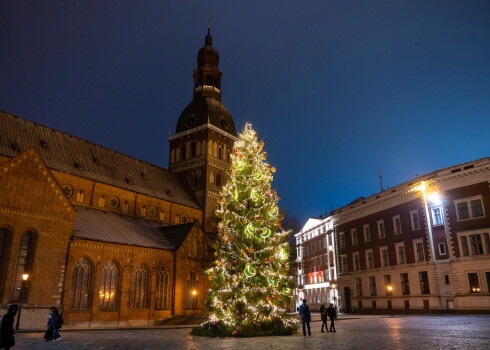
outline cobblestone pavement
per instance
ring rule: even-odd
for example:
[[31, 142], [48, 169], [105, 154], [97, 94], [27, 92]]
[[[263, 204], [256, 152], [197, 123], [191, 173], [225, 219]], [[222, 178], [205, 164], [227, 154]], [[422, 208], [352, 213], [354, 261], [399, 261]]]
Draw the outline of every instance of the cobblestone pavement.
[[301, 332], [291, 336], [247, 338], [208, 338], [189, 335], [190, 328], [171, 329], [167, 328], [153, 329], [66, 331], [61, 330], [62, 342], [46, 342], [42, 340], [43, 332], [24, 332], [16, 334], [17, 345], [13, 350], [30, 349], [67, 349], [71, 350], [86, 349], [137, 349], [208, 350], [241, 350], [254, 349], [280, 350], [299, 349], [305, 350], [324, 349], [481, 349], [490, 349], [490, 316], [399, 316], [391, 317], [379, 316], [340, 316], [336, 323], [337, 333], [320, 333], [321, 324], [318, 320], [311, 323], [313, 336], [304, 338]]

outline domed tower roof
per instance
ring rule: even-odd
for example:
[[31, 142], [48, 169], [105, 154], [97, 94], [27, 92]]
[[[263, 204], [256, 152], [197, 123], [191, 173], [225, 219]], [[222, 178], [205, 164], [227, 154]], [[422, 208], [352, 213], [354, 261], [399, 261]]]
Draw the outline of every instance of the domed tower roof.
[[210, 34], [210, 29], [208, 24], [208, 32], [205, 38], [205, 45], [199, 51], [197, 57], [197, 67], [194, 71], [194, 89], [193, 100], [185, 107], [178, 120], [176, 128], [176, 133], [186, 131], [205, 124], [209, 123], [230, 134], [236, 137], [236, 131], [234, 121], [226, 106], [221, 101], [221, 80], [222, 72], [218, 70], [219, 54], [216, 49], [212, 46], [212, 37]]

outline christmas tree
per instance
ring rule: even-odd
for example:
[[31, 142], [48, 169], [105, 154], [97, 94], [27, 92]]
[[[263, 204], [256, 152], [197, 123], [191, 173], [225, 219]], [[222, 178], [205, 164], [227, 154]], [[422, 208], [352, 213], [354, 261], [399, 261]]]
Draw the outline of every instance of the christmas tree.
[[278, 194], [270, 187], [275, 169], [266, 162], [267, 154], [262, 151], [264, 143], [257, 140], [257, 135], [250, 124], [246, 124], [244, 129], [235, 143], [231, 159], [231, 166], [226, 183], [222, 189], [217, 215], [220, 220], [218, 227], [218, 238], [213, 266], [205, 272], [210, 282], [208, 308], [209, 320], [200, 328], [210, 330], [215, 329], [219, 334], [245, 336], [272, 334], [290, 334], [296, 329], [296, 321], [285, 311], [291, 302], [292, 285], [287, 276], [289, 265], [289, 250], [287, 239], [289, 232], [281, 230], [281, 219], [278, 206]]

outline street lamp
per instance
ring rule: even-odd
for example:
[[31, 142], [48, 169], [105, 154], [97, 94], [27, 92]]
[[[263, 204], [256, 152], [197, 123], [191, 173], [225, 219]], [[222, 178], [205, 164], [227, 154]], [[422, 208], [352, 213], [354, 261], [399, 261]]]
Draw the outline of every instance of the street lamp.
[[19, 327], [21, 312], [22, 302], [24, 298], [25, 290], [27, 287], [27, 281], [29, 277], [29, 275], [28, 273], [24, 273], [23, 275], [22, 273], [22, 282], [19, 300], [19, 307], [17, 319], [15, 327], [16, 331], [17, 329], [18, 331]]
[[198, 291], [194, 290], [192, 292], [193, 297], [192, 302], [192, 316], [194, 316], [195, 304], [197, 292]]
[[389, 301], [389, 308], [391, 316], [393, 316], [392, 298], [393, 286], [390, 284], [386, 286], [387, 294], [388, 295], [390, 296]]

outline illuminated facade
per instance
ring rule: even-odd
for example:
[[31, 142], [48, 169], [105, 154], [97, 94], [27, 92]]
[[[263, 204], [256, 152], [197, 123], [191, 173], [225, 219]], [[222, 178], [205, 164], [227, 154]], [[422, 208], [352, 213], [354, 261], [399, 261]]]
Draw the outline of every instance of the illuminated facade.
[[296, 242], [298, 269], [297, 274], [296, 307], [301, 305], [301, 299], [306, 299], [311, 309], [318, 310], [323, 302], [338, 304], [337, 280], [337, 270], [336, 245], [332, 219], [331, 217], [323, 218], [310, 218], [299, 233], [295, 234]]
[[345, 311], [368, 312], [428, 312], [461, 311], [484, 312], [490, 310], [490, 189], [490, 157], [435, 171], [367, 198], [361, 198], [345, 207], [335, 210], [332, 214], [338, 246], [339, 278], [339, 292], [342, 298], [341, 308]]

